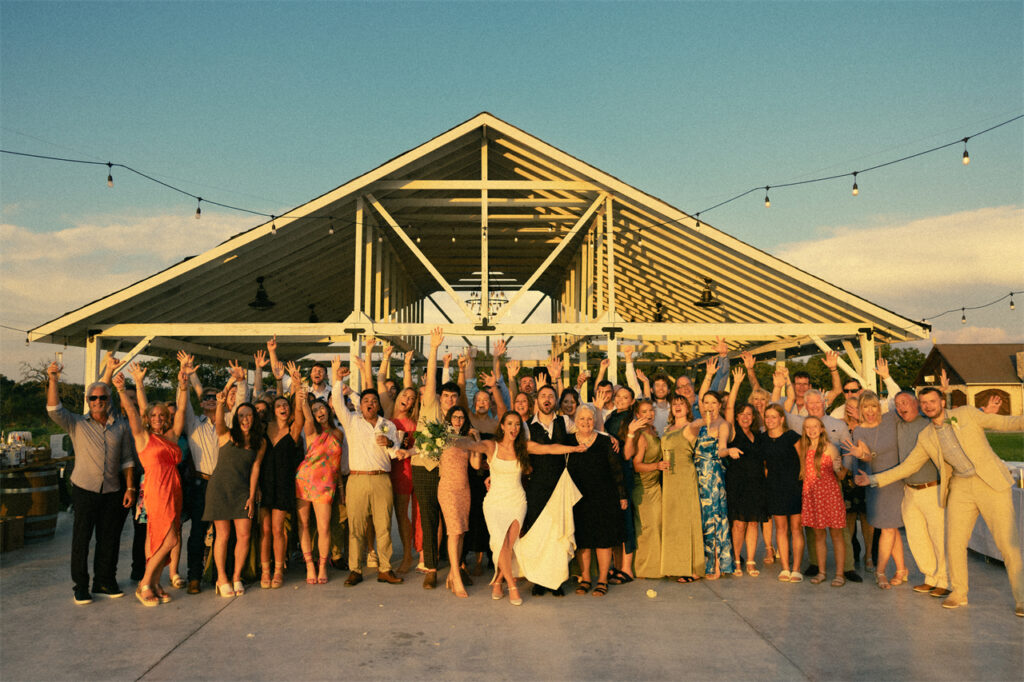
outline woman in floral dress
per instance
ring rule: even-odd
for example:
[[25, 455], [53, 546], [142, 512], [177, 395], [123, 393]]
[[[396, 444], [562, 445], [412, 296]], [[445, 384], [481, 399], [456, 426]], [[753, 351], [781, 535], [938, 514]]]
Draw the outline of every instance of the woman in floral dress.
[[307, 583], [325, 584], [327, 580], [327, 565], [330, 555], [330, 529], [331, 505], [337, 486], [342, 450], [343, 434], [336, 422], [329, 406], [321, 398], [310, 403], [305, 400], [301, 401], [305, 417], [306, 454], [296, 473], [296, 493], [300, 530], [300, 545], [308, 564], [311, 560], [312, 551], [309, 528], [311, 506], [316, 516], [319, 562], [319, 568], [314, 581], [307, 574]]

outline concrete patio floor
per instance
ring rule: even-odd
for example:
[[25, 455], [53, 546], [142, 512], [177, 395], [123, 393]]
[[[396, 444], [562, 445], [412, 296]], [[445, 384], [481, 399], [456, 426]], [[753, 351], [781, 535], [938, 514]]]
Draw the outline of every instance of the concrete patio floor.
[[[417, 573], [409, 573], [406, 585], [377, 584], [372, 569], [361, 586], [343, 587], [344, 573], [333, 572], [327, 586], [306, 586], [301, 568], [290, 570], [284, 589], [264, 590], [252, 585], [243, 596], [225, 600], [209, 589], [194, 597], [172, 589], [173, 602], [147, 610], [134, 599], [128, 578], [131, 527], [125, 529], [118, 575], [126, 597], [115, 600], [98, 597], [86, 607], [73, 604], [69, 574], [70, 514], [61, 513], [55, 539], [7, 553], [0, 560], [0, 678], [7, 680], [214, 680], [397, 679], [627, 680], [696, 679], [721, 680], [1021, 680], [1024, 676], [1024, 619], [1016, 618], [1004, 568], [972, 555], [970, 606], [952, 611], [941, 609], [941, 600], [912, 592], [908, 584], [885, 592], [868, 582], [843, 586], [778, 583], [778, 565], [763, 568], [762, 575], [683, 585], [668, 581], [640, 581], [612, 588], [607, 597], [577, 596], [531, 598], [527, 587], [521, 608], [491, 598], [483, 577], [470, 589], [470, 599], [457, 599], [443, 589], [424, 591]], [[911, 585], [921, 577], [911, 570]]]

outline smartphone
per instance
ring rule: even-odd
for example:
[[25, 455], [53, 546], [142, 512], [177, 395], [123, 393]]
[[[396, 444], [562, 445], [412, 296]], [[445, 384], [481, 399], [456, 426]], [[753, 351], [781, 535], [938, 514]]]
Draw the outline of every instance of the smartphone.
[[57, 363], [57, 364], [62, 365], [63, 363], [63, 354], [61, 351], [57, 351], [56, 353], [55, 351], [55, 359]]

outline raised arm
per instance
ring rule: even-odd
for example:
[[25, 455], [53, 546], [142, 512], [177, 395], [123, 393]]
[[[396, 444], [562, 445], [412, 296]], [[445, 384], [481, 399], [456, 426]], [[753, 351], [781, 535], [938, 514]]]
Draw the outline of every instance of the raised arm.
[[142, 367], [137, 362], [133, 362], [127, 367], [133, 379], [136, 390], [136, 397], [138, 405], [138, 410], [140, 414], [145, 414], [148, 409], [148, 403], [145, 395], [144, 382], [144, 378], [148, 370]]
[[365, 353], [360, 364], [360, 370], [363, 375], [362, 380], [363, 390], [369, 389], [375, 387], [375, 381], [372, 370], [372, 355], [377, 343], [377, 339], [372, 336], [367, 336], [365, 343]]
[[746, 373], [751, 386], [752, 391], [758, 390], [761, 388], [755, 372], [755, 368], [756, 362], [754, 357], [750, 351], [744, 351], [741, 356]]
[[561, 396], [564, 389], [562, 378], [562, 373], [563, 365], [561, 359], [556, 356], [556, 357], [551, 358], [547, 365], [547, 369], [551, 379], [552, 385], [556, 392], [556, 396]]
[[59, 377], [64, 367], [55, 361], [50, 363], [47, 369], [48, 386], [47, 387], [47, 407], [55, 408], [61, 405], [58, 382]]
[[333, 384], [330, 398], [332, 406], [343, 428], [348, 429], [352, 418], [351, 414], [346, 407], [344, 403], [344, 397], [343, 380], [346, 375], [346, 369], [342, 365], [340, 355], [336, 355], [332, 360], [332, 378]]
[[894, 406], [894, 399], [901, 389], [891, 377], [889, 370], [888, 363], [884, 358], [878, 357], [876, 364], [876, 374], [881, 378], [886, 389], [886, 402], [891, 410]]
[[630, 345], [625, 345], [621, 347], [625, 361], [625, 376], [628, 387], [633, 390], [634, 394], [638, 397], [647, 397], [642, 391], [641, 387], [636, 374], [633, 358], [635, 350], [634, 346]]
[[120, 401], [122, 411], [127, 418], [134, 438], [137, 451], [142, 451], [148, 443], [149, 435], [142, 423], [138, 409], [126, 392], [126, 382], [122, 372], [112, 378], [112, 380]]
[[839, 355], [834, 351], [828, 351], [825, 355], [823, 362], [830, 371], [831, 383], [831, 388], [825, 395], [825, 406], [828, 407], [836, 397], [842, 395], [842, 384], [840, 375], [838, 369], [838, 363]]
[[746, 373], [744, 368], [738, 367], [732, 370], [732, 384], [726, 405], [724, 416], [727, 422], [734, 427], [735, 406], [740, 385]]
[[254, 395], [259, 396], [263, 393], [263, 373], [264, 369], [269, 362], [267, 356], [266, 352], [262, 350], [258, 350], [254, 355], [254, 378], [253, 387]]
[[514, 403], [515, 398], [518, 393], [518, 387], [517, 376], [521, 367], [520, 361], [513, 359], [509, 359], [506, 364], [506, 370], [508, 377], [508, 388], [510, 397], [510, 401]]
[[706, 362], [706, 371], [704, 379], [700, 387], [698, 395], [698, 404], [701, 403], [704, 396], [711, 388], [712, 382], [718, 370], [719, 365], [719, 361], [718, 357], [711, 357]]
[[457, 404], [465, 408], [469, 411], [469, 407], [466, 388], [466, 379], [468, 366], [470, 361], [466, 354], [460, 354], [457, 359], [458, 374], [457, 377], [457, 384], [460, 388], [459, 398]]
[[409, 351], [405, 352], [404, 356], [403, 373], [403, 388], [414, 388], [412, 364], [413, 351]]
[[635, 374], [638, 381], [639, 381], [642, 388], [641, 395], [648, 399], [652, 399], [653, 397], [650, 381], [643, 371], [635, 368]]
[[606, 358], [601, 360], [599, 365], [599, 369], [597, 377], [595, 381], [595, 386], [605, 380], [606, 375], [610, 364], [610, 359]]
[[384, 343], [382, 347], [382, 359], [378, 371], [376, 381], [377, 389], [381, 404], [381, 412], [388, 420], [392, 417], [394, 410], [394, 402], [389, 391], [387, 389], [386, 382], [390, 377], [390, 372], [391, 356], [395, 347], [390, 343]]
[[316, 430], [314, 422], [314, 417], [308, 400], [302, 400], [297, 407], [297, 412], [301, 410], [303, 417], [303, 428], [307, 441], [307, 445], [316, 435]]
[[[189, 382], [199, 399], [202, 397], [203, 387], [195, 371], [189, 374]], [[197, 365], [195, 363], [194, 356], [185, 352], [184, 350], [179, 350], [177, 354], [177, 359], [180, 365], [190, 364], [194, 369]]]
[[437, 327], [432, 330], [430, 340], [430, 349], [427, 358], [426, 376], [422, 398], [422, 403], [429, 404], [434, 402], [437, 398], [437, 355], [440, 347], [444, 340], [444, 335], [442, 327]]
[[121, 363], [114, 355], [114, 351], [107, 351], [103, 363], [103, 371], [99, 380], [99, 381], [108, 385], [108, 386], [112, 386], [112, 380], [113, 374], [116, 369]]
[[300, 404], [305, 404], [308, 402], [306, 398], [306, 388], [301, 378], [301, 373], [298, 367], [293, 361], [289, 361], [286, 366], [291, 377], [293, 390], [293, 416], [292, 423], [289, 430], [292, 437], [293, 441], [298, 442], [300, 436], [303, 432], [303, 428], [305, 421], [305, 411], [300, 408]]
[[505, 401], [504, 397], [496, 385], [498, 374], [494, 372], [489, 374], [487, 373], [482, 374], [485, 388], [488, 390], [494, 403], [494, 411], [499, 419], [509, 408]]
[[189, 382], [189, 375], [194, 372], [194, 368], [191, 364], [180, 366], [178, 378], [178, 384], [176, 388], [176, 410], [172, 426], [172, 430], [175, 440], [180, 438], [186, 427], [187, 414], [190, 407], [188, 392]]
[[716, 337], [716, 341], [718, 356], [718, 362], [717, 369], [711, 383], [711, 389], [719, 392], [723, 391], [730, 371], [730, 361], [728, 355], [728, 347], [724, 337]]

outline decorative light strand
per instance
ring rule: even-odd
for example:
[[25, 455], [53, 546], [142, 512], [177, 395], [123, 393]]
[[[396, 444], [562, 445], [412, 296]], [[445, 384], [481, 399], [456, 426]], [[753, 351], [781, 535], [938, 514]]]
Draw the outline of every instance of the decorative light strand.
[[955, 312], [960, 309], [962, 316], [961, 322], [965, 324], [965, 310], [978, 310], [993, 306], [1009, 298], [1010, 302], [1009, 307], [1011, 311], [1015, 309], [1015, 304], [1013, 298], [1015, 294], [1019, 295], [1024, 293], [1024, 291], [1012, 291], [988, 303], [975, 306], [961, 306], [961, 308], [954, 308], [935, 315], [925, 317], [924, 320], [934, 320]]

